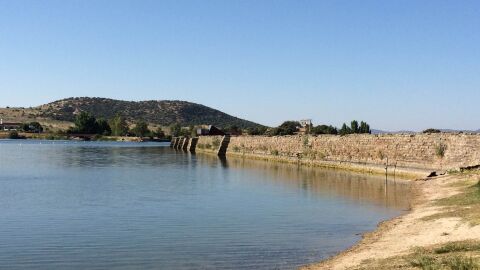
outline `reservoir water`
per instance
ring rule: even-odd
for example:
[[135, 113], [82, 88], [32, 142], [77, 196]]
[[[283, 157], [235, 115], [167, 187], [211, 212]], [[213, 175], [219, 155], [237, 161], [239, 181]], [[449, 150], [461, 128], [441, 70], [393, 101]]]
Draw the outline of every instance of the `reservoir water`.
[[193, 154], [176, 151], [161, 143], [131, 143], [0, 140], [0, 269], [291, 269], [326, 258], [352, 245], [360, 239], [360, 233], [375, 229], [378, 222], [399, 215], [409, 208], [409, 186], [403, 181], [389, 181], [385, 187], [384, 178], [325, 169], [301, 167], [296, 165], [234, 158], [221, 159], [207, 154]]

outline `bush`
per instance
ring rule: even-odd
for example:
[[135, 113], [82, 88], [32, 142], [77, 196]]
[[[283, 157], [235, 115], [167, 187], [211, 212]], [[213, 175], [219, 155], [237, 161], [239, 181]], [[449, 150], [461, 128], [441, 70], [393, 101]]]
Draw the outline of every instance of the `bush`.
[[212, 141], [212, 145], [214, 148], [218, 148], [219, 147], [221, 142], [220, 141], [218, 138], [214, 138]]
[[311, 133], [316, 135], [323, 134], [337, 134], [338, 132], [337, 128], [334, 127], [330, 125], [331, 126], [323, 125], [318, 125], [320, 126], [313, 127], [311, 131]]
[[436, 151], [436, 155], [441, 158], [443, 158], [447, 149], [447, 146], [445, 144], [441, 143], [438, 146], [437, 144], [435, 151]]
[[146, 122], [142, 121], [136, 123], [135, 127], [132, 130], [132, 132], [136, 135], [134, 136], [141, 137], [145, 137], [148, 133], [149, 135], [150, 131]]
[[21, 138], [18, 133], [17, 131], [10, 131], [8, 135], [8, 138], [11, 139], [19, 139]]
[[441, 130], [437, 129], [430, 128], [425, 130], [424, 129], [423, 133], [441, 133]]
[[29, 123], [24, 123], [22, 127], [22, 129], [26, 132], [39, 133], [43, 132], [43, 128], [39, 122], [31, 122]]
[[129, 130], [128, 125], [123, 117], [119, 115], [117, 115], [112, 119], [110, 120], [109, 124], [111, 128], [111, 134], [114, 136], [126, 136]]
[[82, 112], [78, 115], [77, 115], [74, 122], [75, 126], [74, 128], [70, 129], [70, 133], [91, 134], [96, 134], [98, 129], [98, 124], [95, 117], [92, 115], [86, 112]]
[[267, 129], [267, 128], [262, 126], [262, 127], [247, 128], [247, 134], [252, 135], [264, 135], [266, 133]]
[[265, 134], [269, 136], [279, 136], [292, 135], [296, 133], [301, 126], [299, 122], [295, 121], [286, 121], [276, 128], [265, 130]]

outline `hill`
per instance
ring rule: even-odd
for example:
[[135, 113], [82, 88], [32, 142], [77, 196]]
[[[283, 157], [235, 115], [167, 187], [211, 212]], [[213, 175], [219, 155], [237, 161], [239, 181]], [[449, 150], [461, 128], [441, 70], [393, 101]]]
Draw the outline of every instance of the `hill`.
[[[183, 126], [210, 124], [220, 127], [235, 126], [242, 128], [257, 127], [262, 126], [256, 123], [238, 118], [209, 107], [199, 104], [184, 101], [172, 100], [126, 101], [103, 98], [77, 97], [59, 100], [40, 106], [26, 109], [18, 108], [3, 109], [3, 115], [8, 116], [15, 112], [30, 116], [29, 118], [35, 118], [66, 122], [72, 122], [77, 114], [84, 111], [92, 114], [98, 118], [110, 119], [119, 114], [126, 118], [127, 121], [134, 122], [141, 120], [145, 121], [150, 124], [166, 126], [171, 124], [178, 123]], [[9, 120], [22, 120], [15, 117]]]

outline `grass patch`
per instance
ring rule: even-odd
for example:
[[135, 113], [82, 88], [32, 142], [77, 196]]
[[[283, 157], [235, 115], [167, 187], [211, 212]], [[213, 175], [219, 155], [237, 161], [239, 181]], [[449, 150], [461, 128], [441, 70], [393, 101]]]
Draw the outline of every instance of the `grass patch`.
[[[480, 182], [475, 183], [477, 184], [472, 185], [464, 186], [462, 192], [458, 194], [445, 198], [437, 200], [434, 205], [445, 207], [440, 213], [438, 213], [426, 217], [422, 220], [432, 220], [441, 218], [454, 217], [458, 217], [468, 222], [473, 226], [480, 225]], [[456, 186], [462, 186], [461, 184], [455, 183]]]
[[214, 149], [215, 147], [215, 149], [219, 147], [221, 142], [219, 138], [214, 138], [212, 141], [212, 145]]
[[447, 149], [447, 145], [446, 145], [442, 143], [441, 143], [435, 147], [435, 152], [437, 157], [442, 158], [445, 156], [445, 153]]
[[480, 244], [479, 242], [471, 241], [464, 241], [460, 242], [451, 242], [444, 245], [440, 247], [433, 249], [434, 253], [438, 254], [442, 254], [456, 252], [478, 251], [480, 251]]
[[453, 242], [428, 248], [415, 248], [412, 253], [404, 256], [397, 256], [385, 259], [376, 260], [372, 259], [362, 262], [362, 264], [354, 269], [360, 270], [369, 269], [377, 270], [384, 269], [412, 269], [435, 270], [480, 270], [480, 242], [476, 241], [462, 241], [458, 242]]

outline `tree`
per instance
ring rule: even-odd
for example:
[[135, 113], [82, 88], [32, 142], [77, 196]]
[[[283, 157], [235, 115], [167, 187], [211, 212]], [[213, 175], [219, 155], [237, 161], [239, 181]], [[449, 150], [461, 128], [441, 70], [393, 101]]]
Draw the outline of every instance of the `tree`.
[[41, 124], [39, 122], [33, 121], [35, 122], [30, 122], [29, 127], [29, 131], [37, 133], [39, 133], [43, 132], [43, 128]]
[[266, 133], [267, 129], [268, 128], [261, 126], [263, 127], [253, 127], [252, 129], [252, 127], [245, 129], [247, 130], [247, 134], [252, 135], [264, 135]]
[[318, 125], [320, 126], [313, 127], [311, 131], [312, 134], [337, 134], [338, 132], [337, 128], [334, 127], [330, 125], [331, 126], [323, 125]]
[[242, 130], [237, 126], [236, 125], [230, 126], [230, 125], [228, 126], [221, 131], [225, 132], [227, 134], [236, 135], [240, 135], [242, 134]]
[[341, 128], [339, 132], [341, 136], [342, 135], [350, 134], [352, 133], [350, 128], [344, 123]]
[[143, 121], [138, 121], [135, 126], [132, 130], [133, 133], [138, 137], [143, 137], [147, 136], [150, 132], [150, 131], [148, 128], [148, 127], [147, 123]]
[[122, 116], [117, 114], [114, 118], [110, 120], [111, 134], [115, 136], [126, 136], [129, 130], [128, 125], [125, 120]]
[[286, 135], [292, 135], [298, 131], [298, 128], [302, 127], [298, 121], [284, 121], [280, 126], [275, 129], [274, 134], [277, 135], [283, 136]]
[[370, 127], [366, 122], [362, 121], [361, 120], [359, 133], [366, 133], [370, 134], [371, 132]]
[[187, 128], [180, 128], [179, 136], [186, 137], [190, 137], [192, 133], [193, 129], [192, 131], [191, 127]]
[[97, 133], [103, 135], [107, 136], [111, 135], [112, 131], [110, 126], [108, 122], [104, 119], [101, 119], [97, 120], [97, 126], [98, 128]]
[[92, 134], [96, 134], [98, 129], [98, 124], [94, 116], [87, 112], [82, 112], [78, 115], [77, 115], [74, 122], [75, 126], [71, 131], [70, 129], [71, 133]]
[[340, 134], [343, 135], [350, 134], [354, 134], [371, 133], [370, 127], [366, 122], [362, 121], [361, 122], [359, 126], [358, 121], [354, 120], [353, 121], [352, 120], [349, 128], [345, 123], [344, 123], [339, 131]]
[[170, 125], [170, 132], [171, 136], [176, 137], [180, 136], [181, 128], [181, 126], [177, 123]]
[[165, 134], [161, 127], [158, 127], [153, 133], [154, 136], [158, 138], [165, 138]]
[[359, 126], [357, 121], [355, 120], [351, 121], [351, 123], [350, 128], [352, 133], [359, 133]]

